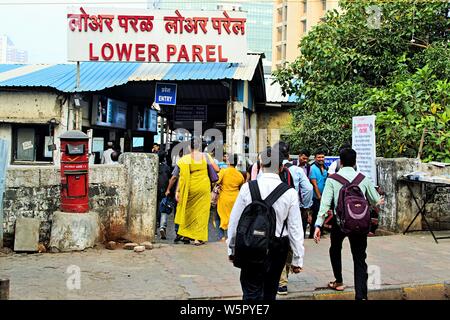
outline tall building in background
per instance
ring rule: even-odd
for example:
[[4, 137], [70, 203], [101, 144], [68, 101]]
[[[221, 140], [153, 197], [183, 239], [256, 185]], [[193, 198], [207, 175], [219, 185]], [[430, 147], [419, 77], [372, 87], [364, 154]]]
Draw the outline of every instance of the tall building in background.
[[271, 0], [216, 0], [191, 0], [187, 1], [179, 0], [148, 0], [147, 8], [152, 9], [174, 10], [177, 9], [204, 10], [239, 10], [247, 12], [247, 29], [248, 50], [254, 52], [263, 52], [269, 63], [272, 59], [272, 51], [273, 9], [274, 5]]
[[313, 27], [323, 20], [328, 10], [338, 9], [338, 0], [299, 0], [295, 1], [289, 0], [274, 0], [273, 26], [272, 70], [280, 69], [286, 62], [293, 62], [298, 56], [300, 52], [298, 46], [300, 39], [306, 35]]
[[28, 63], [28, 52], [24, 50], [20, 50], [16, 48], [14, 44], [11, 40], [7, 35], [0, 35], [0, 63], [5, 64], [10, 63], [14, 63], [21, 64]]

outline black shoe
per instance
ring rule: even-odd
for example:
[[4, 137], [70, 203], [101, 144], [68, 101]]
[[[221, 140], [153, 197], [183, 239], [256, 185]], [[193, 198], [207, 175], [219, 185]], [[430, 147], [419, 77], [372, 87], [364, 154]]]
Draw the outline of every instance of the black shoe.
[[165, 228], [161, 228], [159, 231], [160, 233], [160, 237], [162, 240], [166, 240], [166, 232]]
[[190, 244], [191, 243], [191, 239], [186, 237], [183, 237], [181, 241], [185, 244]]
[[277, 294], [282, 295], [287, 295], [288, 293], [287, 286], [282, 286], [278, 288]]
[[175, 239], [174, 238], [174, 243], [179, 243], [177, 242], [182, 241], [182, 238], [184, 237], [182, 237], [178, 235], [177, 235]]

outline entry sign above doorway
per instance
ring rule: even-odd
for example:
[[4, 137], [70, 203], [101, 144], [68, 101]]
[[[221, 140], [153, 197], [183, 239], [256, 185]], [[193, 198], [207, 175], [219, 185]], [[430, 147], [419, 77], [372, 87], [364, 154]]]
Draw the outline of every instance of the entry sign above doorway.
[[174, 84], [160, 83], [156, 83], [155, 92], [155, 102], [162, 105], [171, 105], [176, 106], [177, 86], [178, 85]]

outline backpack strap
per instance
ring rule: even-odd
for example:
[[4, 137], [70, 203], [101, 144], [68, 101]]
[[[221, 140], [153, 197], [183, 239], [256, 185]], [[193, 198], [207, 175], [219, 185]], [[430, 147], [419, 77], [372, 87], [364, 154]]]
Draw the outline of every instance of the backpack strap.
[[251, 180], [253, 181], [249, 181], [249, 187], [251, 195], [252, 201], [261, 200], [262, 200], [260, 192], [258, 185], [257, 180]]
[[288, 184], [281, 182], [264, 200], [268, 206], [272, 207], [275, 202], [287, 191], [291, 188], [287, 185]]
[[[272, 207], [275, 202], [287, 191], [291, 189], [287, 184], [282, 182], [268, 195], [264, 201], [265, 201], [268, 206]], [[285, 228], [287, 228], [287, 222], [288, 218], [287, 216], [284, 222], [283, 221], [283, 226], [281, 231], [280, 236], [281, 237]]]
[[336, 174], [329, 175], [331, 176], [327, 177], [337, 181], [343, 185], [346, 185], [350, 183], [349, 181], [340, 175], [335, 173]]
[[358, 174], [351, 183], [351, 184], [355, 184], [358, 185], [363, 181], [365, 177], [362, 173], [358, 173]]

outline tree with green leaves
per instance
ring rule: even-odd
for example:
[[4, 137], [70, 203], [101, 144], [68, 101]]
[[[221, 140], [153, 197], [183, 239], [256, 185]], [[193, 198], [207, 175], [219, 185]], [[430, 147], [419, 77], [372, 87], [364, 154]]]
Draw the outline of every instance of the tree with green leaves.
[[315, 27], [300, 42], [300, 55], [294, 62], [273, 73], [285, 92], [303, 97], [292, 111], [291, 135], [289, 139], [294, 149], [305, 147], [312, 149], [325, 148], [331, 154], [336, 154], [341, 144], [351, 141], [351, 122], [353, 116], [376, 114], [377, 155], [388, 157], [416, 157], [422, 135], [426, 127], [422, 159], [450, 162], [450, 53], [449, 48], [450, 20], [447, 16], [449, 1], [377, 0], [340, 0], [340, 11], [328, 12], [325, 21]]

